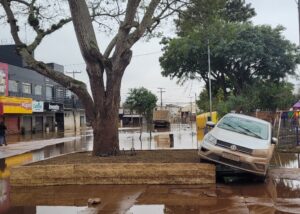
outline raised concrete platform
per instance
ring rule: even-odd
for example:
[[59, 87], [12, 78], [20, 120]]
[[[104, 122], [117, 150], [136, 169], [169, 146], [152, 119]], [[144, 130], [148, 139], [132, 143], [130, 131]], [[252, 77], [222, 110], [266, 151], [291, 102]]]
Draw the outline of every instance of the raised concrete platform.
[[102, 163], [96, 164], [77, 164], [55, 165], [42, 165], [24, 166], [13, 168], [11, 169], [10, 184], [13, 186], [41, 186], [60, 185], [77, 184], [81, 185], [92, 184], [211, 184], [215, 183], [216, 178], [215, 173], [215, 166], [210, 164], [200, 163]]

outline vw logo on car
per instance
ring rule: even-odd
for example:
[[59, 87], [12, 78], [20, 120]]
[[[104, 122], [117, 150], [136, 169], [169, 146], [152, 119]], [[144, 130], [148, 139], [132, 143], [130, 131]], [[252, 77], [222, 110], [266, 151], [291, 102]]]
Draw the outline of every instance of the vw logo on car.
[[230, 148], [232, 151], [236, 151], [237, 150], [237, 146], [235, 145], [231, 145]]

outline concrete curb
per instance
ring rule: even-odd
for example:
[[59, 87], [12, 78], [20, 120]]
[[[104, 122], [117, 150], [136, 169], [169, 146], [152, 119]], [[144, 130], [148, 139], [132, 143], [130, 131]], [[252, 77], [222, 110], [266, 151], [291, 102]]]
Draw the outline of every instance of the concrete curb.
[[199, 163], [103, 163], [97, 164], [78, 164], [56, 165], [45, 165], [23, 166], [12, 168], [11, 172], [10, 181], [11, 186], [42, 186], [78, 184], [78, 185], [97, 184], [211, 184], [215, 183], [216, 178], [215, 173], [215, 166], [211, 164]]

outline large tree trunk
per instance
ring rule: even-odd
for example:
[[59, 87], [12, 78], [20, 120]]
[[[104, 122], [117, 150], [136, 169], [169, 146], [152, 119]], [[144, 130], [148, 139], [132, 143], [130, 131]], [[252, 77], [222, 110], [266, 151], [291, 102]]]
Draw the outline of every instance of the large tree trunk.
[[[93, 143], [93, 155], [99, 156], [103, 156], [116, 155], [119, 151], [119, 140], [118, 131], [119, 113], [120, 97], [121, 79], [130, 59], [128, 59], [122, 68], [122, 70], [111, 70], [107, 67], [106, 70], [109, 74], [107, 78], [107, 85], [105, 90], [102, 86], [98, 89], [93, 89], [99, 92], [98, 96], [101, 96], [97, 100], [101, 100], [95, 108], [94, 110], [96, 113], [96, 117], [92, 119], [93, 121], [93, 134], [94, 138]], [[117, 74], [119, 75], [112, 75]]]
[[114, 116], [112, 116], [116, 114], [114, 107], [110, 109], [107, 109], [107, 114], [105, 114], [99, 117], [99, 121], [96, 121], [94, 126], [93, 127], [93, 155], [100, 156], [105, 156], [114, 155], [118, 153], [119, 151], [119, 147], [118, 126], [118, 122], [117, 118], [119, 117]]
[[101, 156], [116, 155], [119, 151], [118, 123], [119, 103], [120, 99], [119, 92], [111, 90], [110, 93], [106, 93], [111, 95], [104, 97], [103, 107], [98, 106], [96, 110], [97, 112], [97, 116], [94, 120], [93, 125], [93, 138], [94, 136], [93, 145], [93, 155]]

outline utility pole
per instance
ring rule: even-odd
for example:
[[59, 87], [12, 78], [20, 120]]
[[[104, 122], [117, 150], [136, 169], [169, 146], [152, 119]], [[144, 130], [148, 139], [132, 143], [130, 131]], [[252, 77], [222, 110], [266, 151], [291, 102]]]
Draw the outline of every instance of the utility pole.
[[298, 8], [298, 20], [299, 30], [298, 28], [299, 32], [299, 44], [298, 44], [300, 47], [300, 0], [298, 0], [296, 1]]
[[161, 105], [161, 111], [162, 109], [163, 104], [162, 101], [162, 93], [167, 92], [163, 90], [166, 88], [157, 88], [160, 90], [158, 92], [160, 93]]
[[65, 73], [72, 74], [73, 79], [75, 79], [75, 74], [78, 74], [82, 72], [80, 71], [69, 71], [71, 72], [67, 72]]
[[210, 50], [209, 39], [208, 42], [208, 70], [209, 86], [209, 96], [210, 112], [210, 121], [212, 121], [212, 102], [211, 87], [211, 74], [210, 59]]
[[190, 108], [191, 106], [190, 118], [191, 128], [192, 126], [192, 109], [193, 111], [192, 104], [192, 98], [194, 97], [190, 96]]

